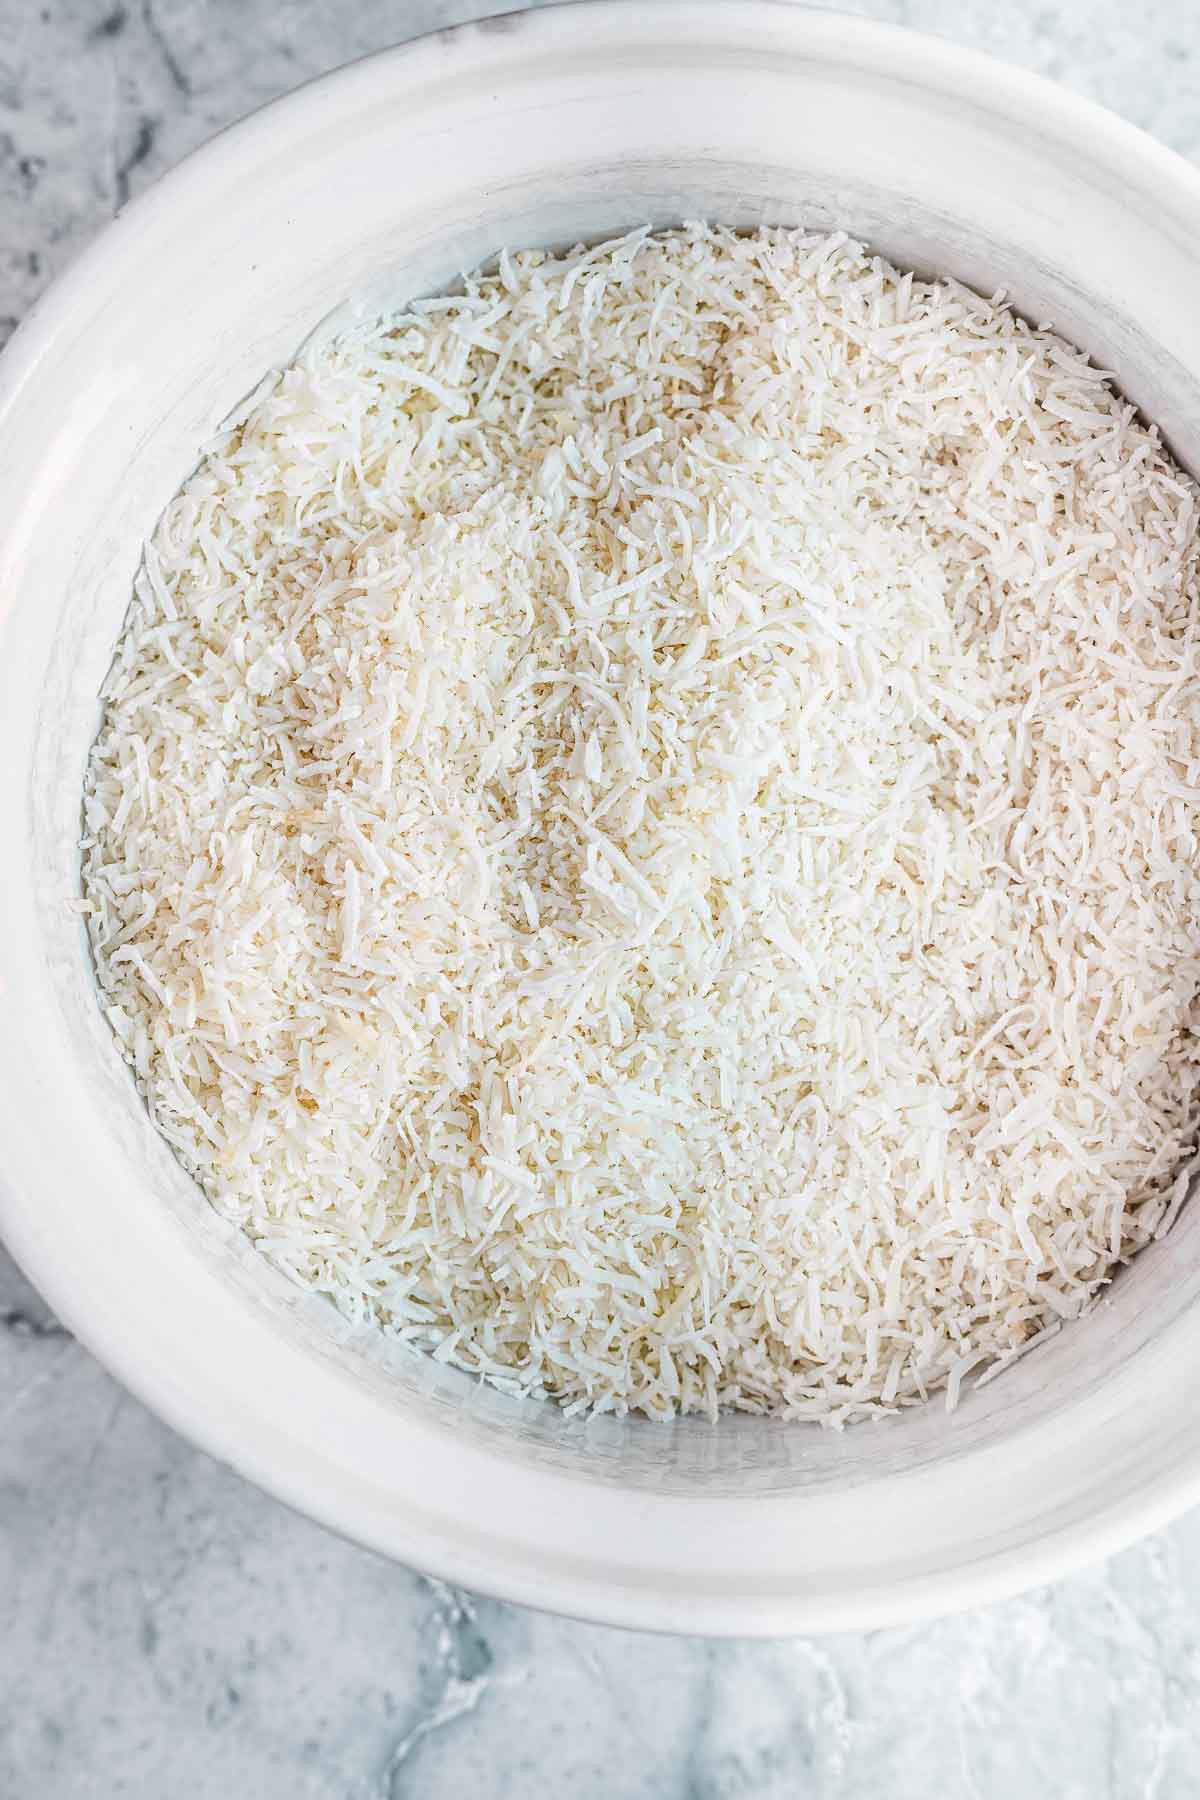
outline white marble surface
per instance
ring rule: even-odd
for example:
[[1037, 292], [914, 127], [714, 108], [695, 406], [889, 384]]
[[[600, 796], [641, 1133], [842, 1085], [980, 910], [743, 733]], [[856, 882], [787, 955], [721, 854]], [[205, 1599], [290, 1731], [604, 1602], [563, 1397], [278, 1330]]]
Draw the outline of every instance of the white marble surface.
[[[538, 1799], [569, 1791], [579, 1800], [776, 1800], [801, 1796], [1193, 1800], [1200, 1792], [1200, 1513], [1088, 1575], [996, 1608], [908, 1631], [750, 1646], [646, 1638], [582, 1627], [452, 1593], [353, 1548], [293, 1515], [181, 1441], [114, 1385], [58, 1325], [0, 1252], [0, 1800], [377, 1800]], [[486, 9], [465, 0], [0, 0], [0, 343], [49, 279], [131, 194], [220, 126], [311, 75], [404, 36]], [[862, 0], [852, 9], [934, 30], [1030, 66], [1099, 99], [1200, 161], [1200, 0]]]

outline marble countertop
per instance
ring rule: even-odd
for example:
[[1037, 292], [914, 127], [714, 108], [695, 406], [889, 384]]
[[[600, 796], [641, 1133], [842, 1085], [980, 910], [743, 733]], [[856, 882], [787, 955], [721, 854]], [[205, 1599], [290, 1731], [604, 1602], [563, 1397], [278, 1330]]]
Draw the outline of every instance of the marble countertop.
[[[750, 1646], [651, 1638], [571, 1624], [454, 1592], [348, 1545], [278, 1505], [181, 1440], [125, 1394], [63, 1330], [0, 1252], [0, 1800], [404, 1800], [540, 1800], [569, 1791], [579, 1800], [778, 1800], [824, 1796], [1191, 1800], [1200, 1792], [1200, 1512], [1086, 1575], [990, 1609], [908, 1630]], [[0, 0], [0, 345], [47, 282], [128, 198], [216, 129], [298, 82], [389, 42], [490, 9], [465, 0]], [[1038, 70], [1113, 108], [1200, 161], [1200, 0], [863, 0], [848, 9], [940, 32]]]

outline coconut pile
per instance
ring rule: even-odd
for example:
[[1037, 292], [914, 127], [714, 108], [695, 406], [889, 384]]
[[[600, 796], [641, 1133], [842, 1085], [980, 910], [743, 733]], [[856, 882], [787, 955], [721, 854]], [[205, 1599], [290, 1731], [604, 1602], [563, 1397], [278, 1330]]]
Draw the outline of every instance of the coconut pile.
[[149, 542], [109, 681], [84, 793], [83, 899], [106, 1013], [158, 1128], [219, 1209], [295, 1280], [418, 1347], [515, 1392], [652, 1417], [729, 1407], [837, 1422], [957, 1389], [1081, 1309], [1180, 1203], [1196, 1135], [1200, 952], [1200, 722], [1197, 491], [1102, 375], [1059, 337], [952, 283], [917, 281], [842, 236], [690, 228], [570, 252], [512, 254], [447, 296], [305, 352], [210, 449]]

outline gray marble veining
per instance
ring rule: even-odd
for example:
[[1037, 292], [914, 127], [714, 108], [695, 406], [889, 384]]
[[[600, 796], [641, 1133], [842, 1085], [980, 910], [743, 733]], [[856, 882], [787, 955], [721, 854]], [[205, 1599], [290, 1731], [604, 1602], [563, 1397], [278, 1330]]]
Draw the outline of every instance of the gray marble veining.
[[[908, 1630], [756, 1646], [648, 1638], [575, 1625], [459, 1594], [381, 1561], [288, 1512], [180, 1440], [119, 1389], [57, 1323], [0, 1251], [0, 1800], [406, 1800], [550, 1800], [792, 1800], [792, 1796], [1092, 1800], [1193, 1800], [1200, 1791], [1200, 1513], [1089, 1574], [990, 1609]], [[0, 343], [39, 293], [122, 202], [224, 124], [308, 77], [394, 40], [486, 10], [469, 0], [0, 0]], [[849, 9], [943, 33], [1034, 68], [1102, 101], [1200, 161], [1200, 0], [861, 0]]]

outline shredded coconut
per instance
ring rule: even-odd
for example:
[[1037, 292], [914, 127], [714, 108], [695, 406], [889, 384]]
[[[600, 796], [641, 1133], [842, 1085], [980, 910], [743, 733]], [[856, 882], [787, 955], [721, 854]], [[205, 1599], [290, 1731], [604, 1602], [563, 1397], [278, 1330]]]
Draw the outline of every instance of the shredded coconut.
[[300, 358], [209, 451], [147, 546], [86, 779], [84, 901], [106, 1011], [159, 1129], [216, 1205], [296, 1280], [434, 1354], [512, 1390], [622, 1414], [742, 1408], [838, 1421], [958, 1388], [1081, 1308], [1173, 1209], [1195, 1134], [1200, 910], [1197, 490], [1081, 353], [968, 290], [903, 274], [845, 237], [690, 228], [570, 252], [503, 254], [495, 273]]

